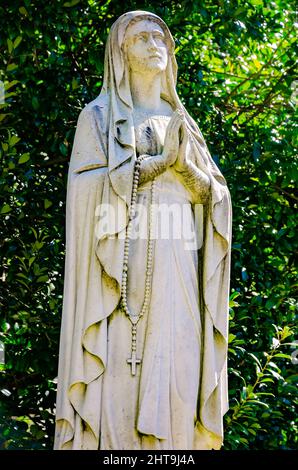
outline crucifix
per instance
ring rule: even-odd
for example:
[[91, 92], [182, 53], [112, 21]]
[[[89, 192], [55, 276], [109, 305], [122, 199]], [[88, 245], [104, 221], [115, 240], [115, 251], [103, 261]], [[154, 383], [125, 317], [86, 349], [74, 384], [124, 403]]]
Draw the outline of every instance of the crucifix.
[[131, 372], [132, 376], [136, 376], [136, 366], [141, 364], [142, 360], [143, 359], [137, 358], [136, 350], [137, 344], [136, 336], [137, 332], [137, 324], [139, 317], [136, 320], [134, 317], [130, 317], [130, 319], [132, 323], [132, 344], [131, 357], [127, 359], [127, 363], [131, 365]]
[[131, 370], [132, 376], [135, 376], [136, 374], [136, 366], [141, 364], [141, 359], [137, 358], [136, 351], [132, 351], [131, 358], [127, 359], [127, 363], [131, 365]]

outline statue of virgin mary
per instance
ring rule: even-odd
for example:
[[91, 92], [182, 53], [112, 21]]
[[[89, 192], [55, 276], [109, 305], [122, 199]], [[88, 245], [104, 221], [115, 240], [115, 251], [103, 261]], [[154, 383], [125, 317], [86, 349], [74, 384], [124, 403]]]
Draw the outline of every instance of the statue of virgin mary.
[[[223, 415], [228, 410], [227, 373], [228, 304], [231, 236], [231, 203], [226, 181], [213, 161], [198, 126], [189, 115], [176, 93], [176, 64], [173, 39], [167, 25], [157, 16], [149, 12], [136, 11], [123, 14], [112, 26], [106, 45], [104, 82], [100, 95], [83, 109], [79, 117], [69, 169], [66, 221], [66, 257], [64, 295], [59, 359], [55, 449], [110, 450], [220, 449], [223, 441]], [[183, 218], [179, 235], [159, 230], [169, 213], [163, 208], [171, 208], [171, 221]], [[194, 242], [190, 243], [185, 233], [194, 234]]]

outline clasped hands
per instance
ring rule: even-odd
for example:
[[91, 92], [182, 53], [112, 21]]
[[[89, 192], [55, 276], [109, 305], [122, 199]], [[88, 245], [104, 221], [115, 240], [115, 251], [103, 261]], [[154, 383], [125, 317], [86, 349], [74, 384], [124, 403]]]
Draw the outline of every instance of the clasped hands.
[[[188, 138], [186, 124], [183, 111], [177, 109], [173, 114], [169, 123], [167, 127], [163, 150], [162, 155], [156, 155], [156, 160], [157, 159], [161, 162], [167, 167], [172, 166], [176, 171], [180, 172], [184, 171], [187, 167], [186, 146], [187, 146]], [[153, 160], [155, 157], [152, 157]]]

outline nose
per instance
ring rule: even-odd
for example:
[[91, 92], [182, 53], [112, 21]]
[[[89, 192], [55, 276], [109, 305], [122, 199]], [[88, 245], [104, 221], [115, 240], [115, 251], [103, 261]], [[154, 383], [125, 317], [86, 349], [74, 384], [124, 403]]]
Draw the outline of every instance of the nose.
[[158, 49], [157, 45], [153, 36], [150, 35], [149, 39], [148, 40], [148, 50], [151, 52], [157, 51]]

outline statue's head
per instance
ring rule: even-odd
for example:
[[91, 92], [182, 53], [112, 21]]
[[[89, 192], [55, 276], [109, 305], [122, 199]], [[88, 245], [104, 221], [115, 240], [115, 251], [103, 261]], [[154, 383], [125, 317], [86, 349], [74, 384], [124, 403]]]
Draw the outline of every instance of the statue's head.
[[143, 74], [164, 72], [167, 68], [169, 52], [172, 54], [172, 46], [167, 29], [162, 21], [148, 14], [147, 16], [143, 15], [138, 16], [129, 23], [125, 32], [123, 48], [129, 67], [132, 72]]
[[143, 74], [144, 77], [150, 74], [161, 73], [162, 77], [162, 94], [168, 101], [173, 102], [177, 101], [175, 86], [176, 84], [177, 66], [174, 54], [175, 43], [167, 26], [162, 19], [153, 13], [141, 11], [133, 11], [124, 14], [118, 18], [111, 28], [106, 47], [105, 66], [105, 73], [103, 89], [104, 92], [111, 91], [120, 98], [122, 102], [131, 106], [130, 87], [130, 73], [133, 72]]

